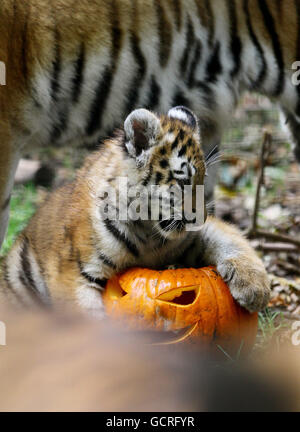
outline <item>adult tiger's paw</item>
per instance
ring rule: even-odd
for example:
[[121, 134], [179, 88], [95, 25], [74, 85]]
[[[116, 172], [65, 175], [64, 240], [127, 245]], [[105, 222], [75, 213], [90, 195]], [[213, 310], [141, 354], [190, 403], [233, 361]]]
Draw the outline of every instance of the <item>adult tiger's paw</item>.
[[217, 269], [223, 279], [228, 285], [232, 295], [237, 302], [251, 312], [256, 312], [262, 310], [267, 306], [270, 296], [270, 281], [263, 265], [260, 260], [255, 259], [252, 263], [248, 256], [243, 258], [229, 259], [218, 265]]

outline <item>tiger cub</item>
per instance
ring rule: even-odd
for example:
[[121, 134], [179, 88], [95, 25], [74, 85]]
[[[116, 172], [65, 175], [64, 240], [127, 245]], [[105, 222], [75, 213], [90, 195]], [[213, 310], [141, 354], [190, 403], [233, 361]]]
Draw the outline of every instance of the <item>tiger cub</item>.
[[[220, 143], [224, 129], [228, 123], [243, 91], [254, 91], [274, 99], [285, 114], [295, 145], [295, 153], [300, 161], [300, 94], [298, 61], [300, 60], [300, 0], [75, 0], [0, 0], [0, 247], [3, 241], [8, 223], [11, 194], [18, 162], [25, 149], [33, 146], [66, 145], [74, 147], [78, 144], [93, 148], [102, 138], [107, 136], [136, 108], [143, 106], [163, 114], [171, 106], [186, 105], [196, 113], [201, 123], [204, 151], [209, 152]], [[207, 196], [211, 196], [216, 178], [216, 164], [208, 168], [213, 175], [208, 176], [205, 191]]]
[[[127, 117], [123, 128], [111, 139], [104, 141], [98, 150], [87, 158], [83, 167], [78, 172], [74, 181], [51, 194], [32, 219], [29, 225], [19, 237], [5, 261], [3, 268], [2, 292], [14, 302], [27, 306], [39, 302], [49, 304], [70, 302], [87, 310], [92, 314], [101, 317], [104, 313], [101, 295], [108, 279], [118, 272], [132, 266], [142, 266], [159, 269], [175, 263], [189, 267], [198, 267], [204, 265], [214, 265], [229, 286], [233, 297], [250, 311], [258, 311], [266, 306], [269, 296], [269, 281], [263, 265], [248, 243], [236, 228], [210, 217], [196, 230], [187, 230], [187, 218], [177, 219], [173, 211], [168, 219], [164, 219], [160, 213], [157, 220], [146, 220], [129, 218], [123, 221], [120, 217], [120, 207], [115, 208], [115, 201], [108, 199], [105, 205], [115, 212], [116, 218], [106, 218], [102, 203], [107, 197], [107, 191], [111, 190], [124, 201], [124, 192], [118, 179], [126, 178], [129, 185], [142, 186], [148, 190], [157, 185], [182, 189], [186, 185], [196, 186], [203, 185], [205, 174], [205, 161], [201, 146], [199, 126], [195, 115], [187, 108], [179, 106], [170, 110], [167, 115], [159, 116], [145, 109], [135, 110]], [[170, 200], [172, 211], [175, 207], [174, 201]]]

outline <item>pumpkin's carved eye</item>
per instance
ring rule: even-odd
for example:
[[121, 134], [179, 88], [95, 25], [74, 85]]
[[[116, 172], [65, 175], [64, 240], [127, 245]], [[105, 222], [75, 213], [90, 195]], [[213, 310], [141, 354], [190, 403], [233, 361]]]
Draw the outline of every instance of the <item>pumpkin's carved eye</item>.
[[178, 288], [162, 294], [156, 299], [162, 301], [163, 301], [181, 306], [184, 306], [193, 304], [196, 299], [198, 292], [198, 286], [191, 286], [193, 287]]

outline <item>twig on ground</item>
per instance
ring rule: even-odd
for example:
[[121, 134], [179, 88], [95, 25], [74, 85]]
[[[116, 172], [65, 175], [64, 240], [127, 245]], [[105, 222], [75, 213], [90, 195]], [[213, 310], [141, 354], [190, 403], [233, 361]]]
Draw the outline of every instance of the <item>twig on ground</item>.
[[300, 290], [300, 283], [298, 283], [292, 280], [281, 277], [279, 277], [273, 274], [269, 274], [269, 277], [272, 283], [277, 284], [284, 286], [286, 286], [298, 292], [296, 293], [299, 294]]
[[284, 311], [279, 308], [274, 308], [272, 309], [278, 312], [285, 318], [289, 320], [293, 320], [300, 321], [300, 315], [289, 312]]

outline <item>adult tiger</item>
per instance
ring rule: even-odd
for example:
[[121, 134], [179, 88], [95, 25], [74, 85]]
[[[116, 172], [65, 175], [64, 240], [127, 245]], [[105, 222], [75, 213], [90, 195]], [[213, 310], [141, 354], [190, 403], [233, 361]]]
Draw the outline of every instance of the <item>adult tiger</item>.
[[[89, 145], [99, 142], [100, 138], [109, 134], [133, 108], [142, 106], [162, 112], [175, 105], [187, 105], [199, 116], [204, 146], [207, 151], [215, 147], [242, 91], [246, 89], [257, 91], [277, 99], [287, 116], [296, 144], [296, 153], [300, 160], [300, 147], [298, 135], [300, 110], [300, 87], [292, 84], [292, 64], [300, 57], [300, 0], [294, 0], [144, 0], [26, 0], [1, 0], [0, 11], [0, 59], [6, 66], [6, 85], [0, 88], [0, 245], [4, 237], [8, 219], [9, 205], [14, 175], [22, 149], [27, 145], [62, 144], [68, 142], [73, 146], [76, 141]], [[211, 192], [215, 176], [210, 176], [211, 181], [207, 186], [207, 194]]]

